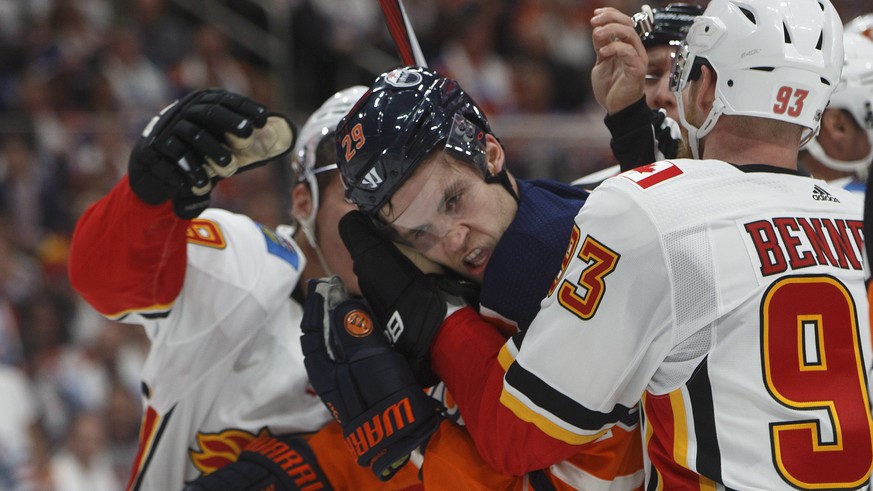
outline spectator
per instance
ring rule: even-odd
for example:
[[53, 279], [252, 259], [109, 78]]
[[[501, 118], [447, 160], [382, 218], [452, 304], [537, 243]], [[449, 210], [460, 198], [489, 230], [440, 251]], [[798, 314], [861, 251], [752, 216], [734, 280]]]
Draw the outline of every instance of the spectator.
[[55, 179], [60, 174], [56, 170], [56, 162], [45, 154], [41, 154], [32, 133], [21, 133], [6, 134], [0, 142], [0, 207], [10, 219], [9, 224], [15, 231], [14, 237], [18, 246], [30, 251], [34, 249], [43, 235], [45, 226], [51, 221], [58, 205], [57, 200], [59, 196], [55, 188], [61, 184]]
[[[130, 391], [127, 387], [115, 383], [110, 391], [106, 409], [106, 420], [107, 438], [109, 454], [114, 472], [119, 480], [123, 481], [129, 478], [131, 464], [134, 460], [138, 449], [138, 439], [142, 410], [138, 395]], [[116, 331], [129, 330], [119, 326], [111, 326]]]
[[[144, 118], [165, 106], [171, 101], [171, 95], [164, 73], [144, 55], [138, 38], [131, 28], [121, 27], [111, 31], [108, 48], [99, 60], [101, 82], [106, 84], [106, 90], [94, 92], [96, 108], [102, 110], [114, 109], [128, 115], [126, 125], [132, 128], [139, 128], [145, 123]], [[105, 96], [110, 100], [101, 100], [101, 95]]]
[[189, 45], [189, 34], [190, 26], [178, 15], [174, 15], [166, 0], [135, 0], [132, 7], [134, 27], [137, 31], [140, 42], [146, 56], [164, 72], [181, 60], [185, 53], [184, 47]]
[[[586, 101], [590, 88], [590, 70], [593, 65], [594, 55], [590, 40], [589, 13], [575, 2], [567, 2], [563, 0], [523, 0], [518, 2], [509, 16], [508, 50], [518, 56], [537, 61], [543, 68], [548, 70], [554, 85], [553, 94], [549, 109], [553, 111], [564, 111], [580, 108]], [[517, 72], [519, 76], [525, 76], [525, 72]]]
[[122, 487], [115, 474], [108, 451], [105, 421], [100, 413], [82, 412], [74, 417], [63, 449], [52, 458], [51, 465], [52, 477], [56, 491], [118, 491]]
[[432, 64], [437, 71], [458, 81], [469, 93], [486, 113], [493, 115], [510, 112], [515, 108], [511, 82], [512, 78], [509, 63], [495, 50], [495, 41], [497, 30], [497, 22], [501, 7], [499, 3], [470, 1], [453, 12], [453, 24], [456, 30], [443, 47]]
[[263, 100], [266, 90], [260, 87], [251, 67], [231, 54], [230, 47], [225, 37], [216, 27], [209, 25], [202, 25], [195, 31], [192, 49], [169, 72], [175, 97], [194, 90], [215, 87], [221, 87], [233, 92]]
[[37, 410], [33, 396], [29, 390], [27, 378], [23, 371], [13, 366], [0, 363], [0, 394], [4, 394], [0, 402], [0, 489], [15, 491], [29, 489], [24, 485], [33, 478], [38, 453], [40, 449], [33, 440], [34, 428], [38, 423]]

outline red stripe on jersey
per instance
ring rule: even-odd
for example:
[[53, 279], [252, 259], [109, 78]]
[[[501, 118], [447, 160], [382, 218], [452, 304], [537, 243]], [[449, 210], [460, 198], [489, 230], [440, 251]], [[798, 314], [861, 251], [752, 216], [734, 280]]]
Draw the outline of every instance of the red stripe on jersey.
[[688, 462], [688, 434], [686, 414], [681, 391], [677, 390], [669, 394], [655, 397], [649, 393], [644, 393], [643, 402], [647, 431], [646, 449], [653, 468], [657, 470], [661, 488], [667, 490], [692, 490], [697, 491], [715, 489], [712, 481], [687, 468]]
[[125, 488], [128, 491], [135, 489], [134, 486], [138, 481], [144, 469], [154, 443], [155, 437], [161, 416], [149, 405], [144, 412], [141, 424], [138, 449], [133, 464], [129, 480]]

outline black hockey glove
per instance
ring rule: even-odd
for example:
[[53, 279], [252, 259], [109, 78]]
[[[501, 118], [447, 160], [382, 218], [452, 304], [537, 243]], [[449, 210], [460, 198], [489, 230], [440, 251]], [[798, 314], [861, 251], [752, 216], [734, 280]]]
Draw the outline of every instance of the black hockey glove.
[[410, 453], [424, 444], [439, 425], [439, 404], [418, 386], [404, 358], [392, 348], [381, 328], [375, 323], [368, 307], [362, 300], [349, 299], [339, 277], [310, 281], [301, 324], [303, 332], [301, 342], [310, 383], [342, 428], [345, 441], [359, 465], [370, 468], [379, 479], [388, 480], [408, 461]]
[[209, 89], [194, 92], [168, 106], [150, 121], [131, 153], [128, 169], [130, 186], [136, 195], [147, 203], [156, 205], [173, 199], [175, 213], [183, 219], [197, 217], [209, 204], [209, 194], [216, 182], [239, 171], [254, 168], [290, 151], [296, 137], [296, 127], [283, 115], [268, 113], [263, 106], [245, 97], [220, 89]]
[[396, 350], [404, 355], [411, 366], [418, 382], [426, 388], [439, 381], [430, 368], [429, 351], [433, 340], [447, 315], [449, 305], [457, 307], [470, 303], [477, 303], [478, 286], [453, 275], [425, 274], [389, 240], [380, 233], [370, 219], [360, 212], [352, 210], [339, 221], [340, 235], [354, 262], [354, 269], [363, 295], [371, 306], [377, 318], [384, 326]]
[[187, 484], [183, 491], [261, 491], [265, 490], [284, 491], [322, 490], [329, 491], [333, 489], [321, 469], [311, 448], [303, 438], [291, 435], [286, 435], [273, 437], [264, 431], [244, 448], [235, 461], [205, 476], [199, 478]]

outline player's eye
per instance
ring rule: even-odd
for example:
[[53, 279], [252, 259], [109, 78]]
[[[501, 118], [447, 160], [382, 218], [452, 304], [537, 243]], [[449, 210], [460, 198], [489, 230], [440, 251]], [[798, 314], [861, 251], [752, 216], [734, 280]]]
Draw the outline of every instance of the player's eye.
[[444, 213], [449, 214], [456, 214], [461, 210], [461, 206], [463, 203], [463, 199], [465, 191], [465, 187], [456, 183], [447, 188], [446, 190], [441, 208]]
[[457, 193], [450, 196], [446, 201], [446, 207], [447, 211], [451, 212], [455, 212], [460, 206], [463, 193]]
[[656, 84], [660, 82], [663, 77], [664, 76], [660, 74], [656, 74], [652, 73], [653, 74], [646, 74], [645, 79], [645, 83], [648, 84]]

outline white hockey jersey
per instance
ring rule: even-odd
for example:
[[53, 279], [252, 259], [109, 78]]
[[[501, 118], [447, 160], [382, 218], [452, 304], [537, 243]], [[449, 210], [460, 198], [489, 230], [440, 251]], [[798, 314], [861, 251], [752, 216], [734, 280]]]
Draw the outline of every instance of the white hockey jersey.
[[863, 267], [862, 203], [855, 195], [824, 182], [762, 166], [737, 167], [720, 161], [677, 160], [656, 162], [604, 181], [581, 209], [563, 267], [518, 351], [510, 342], [500, 355], [510, 360], [501, 401], [523, 419], [558, 439], [579, 443], [593, 439], [640, 403], [645, 437], [647, 489], [866, 489], [873, 465], [873, 438], [868, 383], [873, 358]]
[[[189, 480], [235, 459], [241, 445], [266, 427], [274, 434], [315, 431], [332, 419], [317, 396], [309, 387], [299, 341], [302, 307], [290, 297], [306, 260], [289, 238], [282, 238], [241, 215], [210, 209], [191, 225], [216, 245], [192, 240], [188, 247], [188, 264], [183, 289], [164, 319], [133, 313], [123, 321], [144, 324], [153, 344], [141, 375], [147, 389], [146, 404], [150, 448], [142, 449], [139, 482], [130, 489], [151, 490], [175, 489], [184, 480]], [[228, 447], [236, 451], [226, 455]]]
[[[184, 223], [138, 201], [123, 183], [85, 215], [77, 227], [71, 258], [71, 277], [77, 289], [104, 315], [124, 322], [144, 325], [152, 344], [142, 372], [144, 412], [139, 451], [127, 489], [145, 491], [181, 490], [186, 482], [235, 460], [238, 452], [264, 428], [275, 434], [315, 431], [332, 419], [316, 394], [309, 386], [299, 340], [302, 306], [291, 297], [307, 260], [289, 237], [282, 237], [244, 216], [210, 208], [179, 233], [166, 223]], [[163, 279], [178, 274], [182, 289], [174, 296], [175, 290]], [[164, 244], [177, 243], [156, 254], [147, 255]]]

